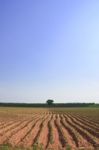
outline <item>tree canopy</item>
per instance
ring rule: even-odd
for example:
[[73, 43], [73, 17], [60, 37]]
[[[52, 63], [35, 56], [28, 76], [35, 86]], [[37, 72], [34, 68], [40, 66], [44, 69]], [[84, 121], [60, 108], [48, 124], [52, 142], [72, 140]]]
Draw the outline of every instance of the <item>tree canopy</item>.
[[49, 105], [52, 105], [54, 101], [55, 100], [49, 99], [45, 102]]

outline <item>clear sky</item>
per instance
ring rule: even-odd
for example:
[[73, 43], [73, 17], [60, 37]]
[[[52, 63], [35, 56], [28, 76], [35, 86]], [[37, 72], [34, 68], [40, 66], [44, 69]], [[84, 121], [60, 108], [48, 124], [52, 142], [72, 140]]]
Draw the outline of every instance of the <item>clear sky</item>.
[[50, 98], [55, 100], [55, 102], [99, 102], [99, 0], [0, 0], [0, 102], [44, 102]]

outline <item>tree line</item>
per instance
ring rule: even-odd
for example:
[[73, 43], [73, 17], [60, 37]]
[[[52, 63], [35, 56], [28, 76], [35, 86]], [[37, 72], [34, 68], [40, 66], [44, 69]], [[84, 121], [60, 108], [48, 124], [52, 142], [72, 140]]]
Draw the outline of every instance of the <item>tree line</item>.
[[91, 103], [51, 103], [45, 102], [47, 103], [0, 103], [0, 107], [46, 107], [44, 108], [49, 107], [99, 107], [99, 104]]

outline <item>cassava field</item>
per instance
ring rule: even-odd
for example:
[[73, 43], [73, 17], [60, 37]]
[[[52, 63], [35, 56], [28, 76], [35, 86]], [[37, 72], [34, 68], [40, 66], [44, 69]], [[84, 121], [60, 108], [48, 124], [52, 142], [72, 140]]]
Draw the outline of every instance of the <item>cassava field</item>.
[[0, 110], [0, 150], [53, 150], [99, 150], [99, 108], [48, 108], [50, 109], [44, 108], [9, 108], [5, 107], [5, 108], [1, 107]]

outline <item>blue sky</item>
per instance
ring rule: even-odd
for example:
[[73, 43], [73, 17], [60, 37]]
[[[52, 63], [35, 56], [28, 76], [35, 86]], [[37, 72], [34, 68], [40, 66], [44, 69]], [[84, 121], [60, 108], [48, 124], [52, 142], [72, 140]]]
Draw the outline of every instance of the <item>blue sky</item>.
[[0, 0], [0, 102], [44, 102], [50, 98], [55, 100], [55, 102], [99, 102], [99, 0], [61, 0], [18, 0]]

